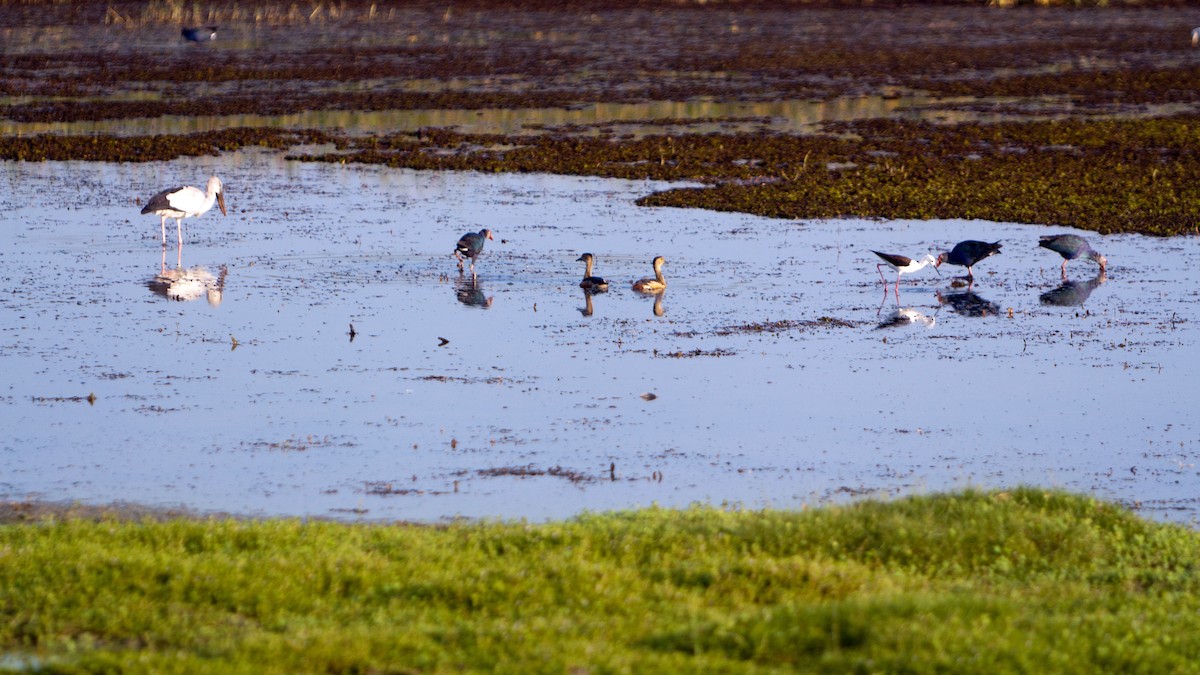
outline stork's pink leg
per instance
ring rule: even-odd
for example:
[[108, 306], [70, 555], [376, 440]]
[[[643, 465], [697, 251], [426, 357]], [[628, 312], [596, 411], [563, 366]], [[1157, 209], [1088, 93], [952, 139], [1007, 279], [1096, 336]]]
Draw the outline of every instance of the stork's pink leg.
[[880, 275], [881, 279], [886, 286], [886, 279], [883, 274], [881, 268], [883, 263], [879, 263], [881, 264], [877, 264], [877, 271]]

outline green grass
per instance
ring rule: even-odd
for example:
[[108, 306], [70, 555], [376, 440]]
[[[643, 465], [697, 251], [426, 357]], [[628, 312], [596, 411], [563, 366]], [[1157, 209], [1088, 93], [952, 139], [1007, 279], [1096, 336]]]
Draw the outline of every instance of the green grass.
[[547, 524], [468, 523], [439, 527], [269, 520], [142, 520], [59, 518], [0, 526], [0, 669], [34, 666], [60, 672], [384, 672], [465, 671], [552, 672], [1017, 672], [1200, 672], [1200, 536], [1192, 530], [1145, 521], [1118, 507], [1082, 497], [1030, 488], [1010, 492], [969, 492], [797, 512], [654, 509], [598, 515]]

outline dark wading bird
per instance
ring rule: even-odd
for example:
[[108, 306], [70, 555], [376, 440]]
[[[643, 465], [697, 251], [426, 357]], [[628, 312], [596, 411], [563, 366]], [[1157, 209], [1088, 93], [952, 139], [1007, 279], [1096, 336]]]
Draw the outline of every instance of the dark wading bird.
[[217, 36], [217, 26], [211, 25], [206, 28], [186, 28], [180, 31], [180, 35], [184, 36], [184, 40], [191, 42], [207, 42], [210, 40], [216, 40]]
[[475, 272], [474, 266], [476, 258], [483, 252], [485, 240], [494, 240], [492, 232], [485, 228], [476, 233], [466, 233], [457, 242], [454, 254], [458, 261], [458, 269], [463, 272], [463, 265], [464, 257], [470, 259], [470, 266], [473, 276]]
[[218, 27], [217, 26], [205, 27], [183, 28], [181, 32], [182, 37], [189, 41], [196, 42], [202, 42], [216, 39]]
[[1080, 258], [1087, 258], [1095, 262], [1099, 265], [1101, 277], [1106, 273], [1107, 259], [1097, 251], [1093, 250], [1086, 240], [1078, 235], [1070, 234], [1061, 234], [1057, 235], [1047, 235], [1039, 237], [1039, 246], [1060, 254], [1063, 258], [1061, 270], [1063, 279], [1066, 279], [1066, 262]]
[[637, 292], [652, 294], [656, 294], [664, 290], [667, 284], [662, 272], [662, 268], [665, 263], [663, 256], [656, 256], [652, 262], [655, 278], [643, 278], [637, 281], [632, 284], [632, 289]]
[[197, 217], [209, 211], [214, 203], [218, 204], [223, 215], [227, 215], [221, 179], [213, 175], [208, 181], [204, 191], [192, 186], [171, 188], [160, 192], [153, 196], [142, 210], [141, 214], [153, 213], [160, 216], [160, 225], [163, 247], [166, 247], [165, 222], [170, 217], [177, 221], [177, 235], [179, 247], [183, 246], [181, 221], [187, 217]]
[[584, 276], [579, 285], [583, 290], [595, 293], [606, 292], [609, 285], [607, 281], [602, 278], [593, 275], [594, 256], [590, 253], [583, 253], [575, 262], [585, 262], [585, 268]]
[[875, 254], [885, 262], [877, 264], [877, 268], [886, 290], [887, 280], [883, 275], [881, 267], [886, 264], [896, 271], [895, 292], [898, 298], [898, 283], [902, 274], [911, 274], [932, 264], [936, 272], [938, 264], [933, 255], [927, 254], [918, 261], [905, 256], [871, 250]]
[[972, 267], [987, 257], [1000, 253], [1001, 246], [1000, 242], [989, 243], [973, 240], [968, 240], [957, 243], [950, 252], [942, 251], [937, 258], [937, 266], [946, 263], [967, 267], [966, 279], [973, 279]]

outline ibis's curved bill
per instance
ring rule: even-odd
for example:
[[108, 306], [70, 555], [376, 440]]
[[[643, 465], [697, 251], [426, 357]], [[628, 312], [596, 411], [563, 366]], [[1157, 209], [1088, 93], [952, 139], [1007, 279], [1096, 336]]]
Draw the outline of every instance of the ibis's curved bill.
[[212, 208], [214, 202], [218, 205], [223, 215], [227, 215], [222, 182], [217, 176], [211, 176], [204, 191], [192, 186], [171, 188], [160, 192], [153, 196], [141, 211], [142, 214], [159, 214], [163, 247], [166, 245], [165, 224], [166, 218], [174, 218], [177, 223], [178, 246], [183, 247], [181, 219], [202, 215]]

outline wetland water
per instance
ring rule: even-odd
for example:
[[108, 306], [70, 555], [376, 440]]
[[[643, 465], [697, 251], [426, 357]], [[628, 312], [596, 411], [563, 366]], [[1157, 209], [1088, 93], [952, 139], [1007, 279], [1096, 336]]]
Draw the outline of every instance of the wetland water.
[[[558, 518], [589, 510], [700, 502], [793, 508], [863, 495], [902, 494], [966, 486], [1052, 485], [1122, 501], [1153, 517], [1194, 521], [1200, 444], [1189, 391], [1197, 378], [1198, 240], [1085, 234], [1110, 260], [1106, 282], [1092, 283], [1096, 267], [1080, 260], [1067, 267], [1074, 286], [1060, 288], [1059, 257], [1036, 246], [1038, 235], [1065, 230], [1012, 224], [845, 220], [792, 222], [694, 210], [638, 208], [633, 201], [665, 184], [554, 176], [413, 172], [374, 167], [299, 164], [268, 152], [151, 164], [1, 163], [0, 338], [4, 380], [0, 395], [0, 496], [100, 503], [119, 501], [236, 513], [434, 520], [450, 517]], [[1004, 252], [979, 264], [971, 294], [952, 280], [959, 267], [904, 276], [897, 299], [883, 289], [870, 248], [915, 256], [966, 238], [1003, 241]], [[187, 220], [181, 271], [171, 231], [164, 270], [156, 217], [138, 215], [142, 203], [162, 186], [202, 183], [213, 172], [224, 179], [230, 211]], [[496, 233], [478, 264], [476, 286], [460, 279], [450, 252], [460, 234], [486, 227]], [[629, 291], [631, 280], [649, 275], [652, 256], [665, 255], [669, 287], [660, 303]], [[581, 252], [592, 251], [613, 290], [588, 301], [578, 286]]]

